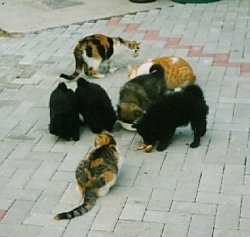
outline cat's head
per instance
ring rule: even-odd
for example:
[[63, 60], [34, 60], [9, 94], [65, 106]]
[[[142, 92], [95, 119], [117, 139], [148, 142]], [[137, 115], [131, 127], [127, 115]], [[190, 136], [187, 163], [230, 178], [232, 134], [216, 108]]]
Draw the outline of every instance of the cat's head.
[[136, 77], [138, 75], [138, 71], [139, 65], [132, 65], [130, 64], [127, 66], [128, 70], [128, 79], [132, 79]]
[[142, 115], [143, 111], [138, 105], [134, 103], [122, 102], [117, 105], [117, 109], [118, 119], [123, 122], [126, 123], [131, 124]]
[[136, 57], [139, 55], [140, 44], [141, 43], [134, 40], [127, 40], [120, 37], [115, 37], [117, 38], [113, 38], [114, 40], [115, 45], [120, 46], [125, 46], [126, 49], [128, 49], [133, 52], [133, 56]]
[[96, 134], [94, 137], [94, 143], [95, 147], [100, 147], [106, 145], [116, 145], [116, 142], [112, 134], [107, 131], [104, 131], [100, 134]]
[[140, 42], [134, 41], [128, 41], [128, 48], [133, 51], [133, 56], [135, 57], [139, 56]]

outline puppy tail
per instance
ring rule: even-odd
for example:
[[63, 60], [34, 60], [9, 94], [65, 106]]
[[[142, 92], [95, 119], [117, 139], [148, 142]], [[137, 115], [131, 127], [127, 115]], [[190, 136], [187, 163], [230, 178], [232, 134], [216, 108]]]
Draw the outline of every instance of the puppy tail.
[[58, 89], [59, 88], [63, 91], [67, 91], [68, 89], [65, 83], [64, 82], [60, 82], [58, 85]]
[[79, 87], [85, 87], [89, 85], [91, 83], [89, 82], [85, 79], [82, 77], [80, 77], [77, 81], [78, 88]]
[[164, 71], [163, 67], [159, 64], [153, 64], [150, 69], [149, 72], [152, 73], [153, 73], [157, 75], [162, 76], [164, 75]]

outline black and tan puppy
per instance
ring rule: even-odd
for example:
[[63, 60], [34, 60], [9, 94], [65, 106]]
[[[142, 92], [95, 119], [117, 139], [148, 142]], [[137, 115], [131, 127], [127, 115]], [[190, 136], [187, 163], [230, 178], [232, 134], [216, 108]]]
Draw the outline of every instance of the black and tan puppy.
[[146, 74], [135, 77], [134, 79], [127, 82], [121, 87], [119, 95], [119, 102], [117, 106], [118, 119], [122, 122], [132, 124], [152, 102], [167, 91], [167, 87], [164, 78], [164, 70], [160, 65], [156, 64], [151, 67], [149, 74]]
[[70, 89], [68, 89], [65, 83], [61, 82], [53, 92], [51, 93], [49, 102], [50, 114], [50, 120], [49, 129], [50, 133], [57, 136], [62, 139], [69, 140], [73, 139], [75, 141], [79, 141], [79, 131], [80, 127], [79, 114], [78, 110], [76, 97], [74, 91]]
[[117, 116], [110, 99], [107, 93], [100, 85], [95, 83], [89, 82], [83, 78], [79, 78], [77, 82], [77, 87], [75, 91], [78, 103], [79, 111], [81, 115], [82, 115], [84, 119], [84, 123], [87, 124], [94, 133], [100, 133], [104, 130], [111, 132], [115, 123], [117, 119]]
[[177, 127], [189, 125], [189, 122], [194, 133], [194, 138], [190, 146], [192, 148], [198, 147], [200, 143], [200, 137], [206, 133], [206, 126], [207, 124], [206, 119], [209, 109], [204, 98], [203, 93], [200, 87], [196, 85], [189, 85], [181, 91], [167, 94], [160, 96], [156, 101], [151, 104], [140, 119], [134, 123], [132, 127], [136, 128], [138, 133], [142, 136], [144, 145], [140, 148], [145, 148], [145, 151], [150, 152], [155, 144], [158, 143], [156, 149], [161, 151], [166, 149], [174, 134]]

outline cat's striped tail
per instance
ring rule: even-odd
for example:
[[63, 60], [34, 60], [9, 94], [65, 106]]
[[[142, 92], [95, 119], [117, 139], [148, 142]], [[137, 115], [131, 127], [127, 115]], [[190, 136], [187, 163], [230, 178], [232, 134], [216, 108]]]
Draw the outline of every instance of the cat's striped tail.
[[70, 219], [74, 218], [75, 217], [80, 216], [91, 210], [95, 204], [97, 199], [97, 195], [96, 195], [95, 191], [89, 188], [86, 188], [85, 192], [84, 203], [81, 205], [77, 207], [72, 210], [67, 212], [63, 212], [56, 215], [54, 217], [55, 220]]
[[64, 73], [60, 74], [60, 77], [68, 80], [72, 80], [76, 78], [78, 76], [79, 76], [82, 70], [82, 68], [87, 66], [85, 62], [82, 57], [82, 49], [78, 46], [80, 45], [77, 45], [74, 50], [75, 64], [75, 72], [74, 70], [73, 74], [69, 75], [65, 74]]
[[64, 74], [65, 73], [60, 74], [60, 77], [68, 80], [73, 80], [81, 73], [78, 72], [74, 72], [74, 73], [70, 75]]

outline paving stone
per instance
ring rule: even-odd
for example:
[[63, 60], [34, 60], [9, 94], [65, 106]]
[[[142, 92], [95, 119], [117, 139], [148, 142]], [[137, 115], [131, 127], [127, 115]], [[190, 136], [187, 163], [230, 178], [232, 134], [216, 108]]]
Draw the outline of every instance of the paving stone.
[[129, 198], [126, 203], [124, 208], [121, 213], [120, 218], [122, 220], [128, 220], [141, 221], [144, 215], [147, 205], [148, 204], [138, 199]]
[[41, 236], [55, 237], [59, 237], [63, 235], [67, 226], [68, 221], [64, 221], [58, 222], [53, 220], [51, 216], [51, 223], [47, 224], [46, 226], [42, 227], [38, 235], [36, 236], [43, 237]]
[[4, 217], [1, 222], [7, 224], [11, 224], [15, 225], [23, 223], [24, 220], [29, 212], [33, 206], [34, 205], [34, 201], [20, 200], [16, 200], [13, 204], [11, 208], [12, 209], [9, 209]]
[[162, 236], [163, 237], [182, 237], [187, 236], [188, 231], [189, 227], [189, 222], [188, 224], [180, 223], [173, 223], [169, 224], [165, 224], [164, 230]]
[[38, 235], [40, 231], [41, 227], [35, 226], [24, 225], [20, 225], [6, 224], [2, 224], [1, 222], [0, 227], [0, 234], [3, 236], [15, 236], [20, 237], [25, 236], [30, 237], [34, 236], [38, 236]]
[[219, 193], [221, 188], [221, 184], [223, 179], [224, 167], [223, 165], [207, 165], [205, 169], [205, 170], [202, 171], [201, 178], [199, 186], [199, 191], [204, 192], [208, 192]]
[[[119, 206], [112, 205], [105, 207], [101, 207], [94, 221], [91, 226], [91, 229], [94, 230], [99, 230], [109, 232], [113, 231], [116, 225], [122, 210], [122, 206]], [[109, 213], [109, 217], [107, 219], [107, 213]]]
[[163, 225], [162, 224], [154, 223], [136, 222], [130, 221], [118, 221], [118, 223], [115, 230], [115, 233], [119, 233], [121, 237], [122, 236], [127, 236], [136, 237], [134, 236], [143, 237], [141, 236], [148, 237], [152, 236], [159, 237], [162, 235]]
[[249, 218], [240, 218], [240, 225], [239, 229], [244, 231], [248, 231], [249, 232], [250, 231], [249, 224]]
[[204, 215], [213, 216], [216, 214], [217, 206], [215, 205], [208, 204], [196, 203], [182, 202], [174, 201], [172, 204], [171, 209], [171, 213], [195, 215]]
[[222, 204], [224, 205], [218, 205], [218, 206], [215, 223], [215, 227], [221, 229], [226, 229], [237, 230], [239, 225], [240, 213], [240, 206], [238, 205], [228, 205]]
[[213, 234], [214, 219], [213, 216], [199, 215], [193, 215], [191, 221], [190, 228], [187, 236], [212, 236]]
[[242, 201], [242, 195], [240, 194], [229, 194], [210, 192], [198, 192], [196, 200], [197, 203], [205, 203], [209, 204], [209, 203], [213, 204], [217, 204], [234, 205], [240, 205]]
[[[21, 38], [1, 38], [0, 50], [1, 54], [0, 61], [0, 122], [1, 126], [0, 141], [0, 209], [3, 214], [0, 225], [0, 236], [40, 236], [65, 237], [69, 236], [108, 237], [141, 237], [183, 237], [209, 236], [218, 237], [250, 237], [249, 223], [250, 181], [249, 148], [250, 144], [249, 131], [249, 64], [250, 60], [248, 22], [249, 0], [236, 0], [220, 1], [209, 4], [177, 4], [167, 1], [158, 0], [162, 7], [103, 19], [98, 19], [27, 33]], [[93, 147], [93, 134], [87, 127], [81, 130], [80, 140], [76, 142], [64, 142], [48, 132], [49, 116], [48, 102], [50, 94], [60, 81], [65, 81], [70, 88], [76, 89], [76, 79], [70, 82], [59, 78], [60, 73], [71, 73], [74, 69], [73, 49], [79, 39], [96, 32], [141, 41], [140, 57], [134, 58], [127, 54], [118, 55], [115, 59], [119, 67], [118, 71], [112, 74], [108, 73], [104, 79], [93, 81], [104, 87], [108, 92], [115, 108], [119, 99], [119, 89], [127, 80], [127, 64], [140, 64], [142, 61], [160, 56], [173, 55], [182, 57], [189, 62], [197, 76], [197, 83], [203, 89], [206, 100], [209, 105], [209, 111], [206, 136], [202, 137], [200, 147], [193, 149], [188, 148], [193, 136], [189, 126], [178, 129], [169, 147], [163, 152], [154, 151], [150, 153], [135, 150], [142, 138], [135, 132], [124, 131], [117, 123], [113, 132], [124, 160], [119, 177], [115, 185], [105, 197], [99, 198], [94, 208], [87, 214], [69, 221], [53, 221], [53, 215], [58, 212], [68, 210], [80, 204], [84, 200], [75, 190], [74, 172], [77, 165]], [[60, 9], [62, 3], [43, 2], [49, 6]], [[82, 73], [81, 75], [92, 81]]]
[[214, 234], [213, 236], [216, 237], [221, 237], [225, 236], [232, 237], [236, 237], [240, 236], [241, 237], [245, 237], [249, 236], [250, 232], [248, 231], [232, 230], [227, 230], [215, 229]]

